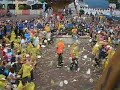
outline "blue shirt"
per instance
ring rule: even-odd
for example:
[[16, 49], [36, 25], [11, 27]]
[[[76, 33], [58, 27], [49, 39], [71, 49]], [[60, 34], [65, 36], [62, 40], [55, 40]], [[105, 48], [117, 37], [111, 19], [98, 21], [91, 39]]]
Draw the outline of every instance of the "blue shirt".
[[29, 29], [34, 29], [34, 23], [30, 23], [29, 25]]
[[11, 31], [11, 26], [10, 25], [6, 25], [6, 31], [9, 32]]
[[30, 40], [30, 35], [27, 33], [25, 33], [24, 36], [29, 43]]
[[19, 25], [18, 23], [18, 28], [19, 30], [23, 30], [24, 26], [23, 22], [22, 24], [21, 22]]
[[38, 30], [39, 29], [43, 28], [43, 27], [39, 22], [37, 25]]

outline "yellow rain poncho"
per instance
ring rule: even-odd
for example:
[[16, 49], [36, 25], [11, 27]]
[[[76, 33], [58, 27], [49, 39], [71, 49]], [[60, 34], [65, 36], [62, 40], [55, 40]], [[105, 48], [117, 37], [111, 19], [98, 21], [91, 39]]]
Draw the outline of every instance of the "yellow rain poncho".
[[22, 39], [18, 38], [13, 41], [16, 43], [20, 43], [20, 40]]
[[25, 90], [35, 90], [35, 85], [32, 81], [31, 83], [27, 83], [25, 86]]
[[11, 34], [11, 38], [10, 39], [11, 41], [15, 41], [15, 36], [16, 38], [14, 31], [12, 31]]
[[9, 40], [6, 36], [5, 38], [6, 44], [9, 44], [10, 41]]
[[5, 76], [1, 74], [0, 77], [0, 90], [5, 90], [6, 84], [5, 80], [1, 80], [4, 78], [5, 78]]
[[14, 50], [18, 52], [21, 52], [21, 48], [22, 49], [20, 44], [19, 43], [15, 43], [14, 46]]
[[96, 43], [97, 44], [93, 47], [92, 52], [93, 55], [98, 56], [100, 47], [101, 47], [101, 44], [97, 43]]
[[79, 58], [80, 53], [78, 47], [75, 45], [74, 44], [71, 48], [71, 57], [74, 58]]
[[60, 23], [59, 22], [58, 29], [59, 31], [61, 29], [63, 25]]
[[108, 43], [111, 44], [112, 44], [112, 41], [110, 37], [108, 37]]
[[112, 47], [110, 50], [108, 50], [107, 54], [108, 52], [108, 56], [106, 57], [108, 60], [111, 59], [115, 52], [113, 49]]
[[32, 51], [31, 51], [33, 47], [32, 44], [28, 44], [26, 51], [26, 53], [30, 54]]
[[104, 70], [105, 70], [108, 64], [110, 59], [111, 59], [115, 52], [112, 47], [109, 51], [108, 49], [108, 53], [107, 51], [108, 55], [106, 58], [107, 59], [104, 63]]
[[98, 43], [99, 39], [99, 35], [96, 36], [96, 40]]
[[32, 68], [29, 63], [25, 63], [27, 64], [23, 64], [18, 74], [22, 74], [22, 78], [29, 77], [31, 77], [31, 74]]
[[22, 83], [22, 81], [20, 81], [18, 86], [17, 89], [18, 90], [23, 90], [23, 86], [24, 87]]
[[22, 53], [21, 56], [21, 63], [24, 63], [25, 62], [26, 54], [27, 53]]
[[39, 53], [39, 49], [35, 47], [34, 47], [31, 49], [32, 53], [31, 51], [32, 55], [36, 57]]

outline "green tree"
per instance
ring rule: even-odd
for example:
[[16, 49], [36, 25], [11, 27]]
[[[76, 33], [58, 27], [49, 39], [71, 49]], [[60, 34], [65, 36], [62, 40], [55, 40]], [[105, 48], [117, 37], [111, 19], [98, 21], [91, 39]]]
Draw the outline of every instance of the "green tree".
[[109, 0], [109, 3], [118, 3], [118, 0]]
[[19, 5], [19, 10], [23, 10], [24, 9], [24, 5]]
[[86, 12], [82, 9], [80, 9], [79, 12], [80, 15], [82, 15]]

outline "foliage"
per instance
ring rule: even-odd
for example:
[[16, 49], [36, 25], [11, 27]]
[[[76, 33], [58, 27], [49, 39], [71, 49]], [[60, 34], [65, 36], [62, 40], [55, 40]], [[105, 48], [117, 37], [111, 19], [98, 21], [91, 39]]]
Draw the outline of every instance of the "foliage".
[[31, 9], [31, 6], [27, 5], [19, 5], [19, 10], [26, 10]]
[[86, 12], [82, 9], [80, 11], [79, 9], [79, 14], [82, 15]]
[[23, 10], [24, 9], [24, 5], [19, 5], [19, 10]]
[[109, 0], [109, 3], [118, 3], [118, 0]]

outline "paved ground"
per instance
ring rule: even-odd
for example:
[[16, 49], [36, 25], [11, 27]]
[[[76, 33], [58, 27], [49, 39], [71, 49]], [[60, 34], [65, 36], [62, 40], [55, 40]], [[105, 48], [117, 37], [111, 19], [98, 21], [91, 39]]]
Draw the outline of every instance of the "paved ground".
[[[64, 67], [62, 68], [57, 68], [57, 57], [55, 53], [55, 44], [51, 45], [49, 49], [44, 48], [42, 51], [42, 58], [37, 61], [37, 66], [35, 70], [34, 71], [35, 80], [36, 88], [35, 90], [93, 90], [93, 89], [95, 86], [99, 76], [101, 72], [100, 70], [95, 70], [94, 66], [93, 65], [93, 58], [91, 52], [91, 47], [89, 43], [89, 39], [81, 39], [79, 40], [80, 44], [79, 45], [81, 53], [79, 63], [79, 70], [77, 72], [73, 71], [70, 71], [69, 68], [70, 63], [69, 58], [69, 49], [70, 51], [69, 44], [67, 43], [66, 45], [64, 55], [63, 53], [64, 59]], [[66, 42], [67, 42], [71, 41], [67, 39], [66, 38]], [[89, 73], [89, 69], [90, 70], [90, 74], [86, 74]], [[86, 57], [87, 55], [87, 59]]]

